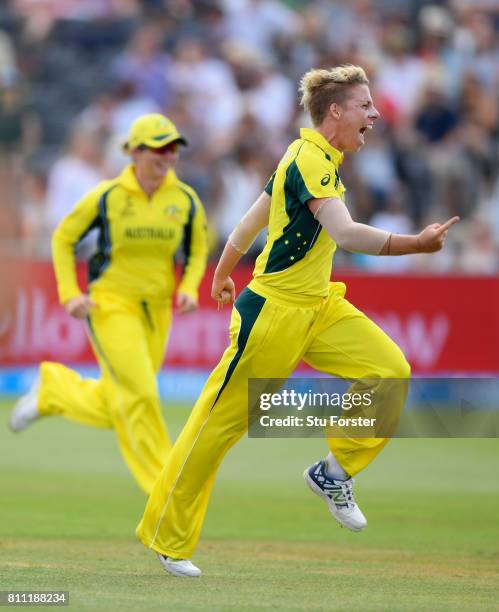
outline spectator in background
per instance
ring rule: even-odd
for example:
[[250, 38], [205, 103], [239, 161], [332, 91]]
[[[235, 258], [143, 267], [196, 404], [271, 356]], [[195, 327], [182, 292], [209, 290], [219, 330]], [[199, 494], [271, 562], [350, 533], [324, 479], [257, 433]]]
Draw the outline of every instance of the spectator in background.
[[[369, 142], [369, 146], [361, 150], [354, 158], [353, 164], [357, 173], [367, 190], [367, 196], [371, 205], [372, 213], [380, 210], [386, 203], [397, 187], [397, 180], [392, 147], [390, 145], [386, 132], [380, 124], [377, 128], [370, 136]], [[402, 233], [410, 233], [405, 231]]]
[[323, 22], [321, 13], [317, 9], [306, 4], [298, 15], [299, 19], [298, 30], [293, 36], [287, 36], [282, 33], [274, 38], [274, 58], [278, 60], [279, 68], [294, 82], [299, 78], [300, 74], [310, 66], [320, 64], [319, 58], [328, 47], [327, 32]]
[[[101, 168], [101, 144], [95, 132], [81, 127], [77, 125], [69, 135], [64, 153], [52, 166], [48, 175], [47, 204], [47, 221], [52, 231], [59, 223], [74, 207], [74, 203], [78, 201], [91, 189], [104, 178]], [[89, 238], [85, 245], [84, 249], [92, 249], [94, 245], [94, 239]]]
[[117, 135], [124, 139], [126, 135], [128, 127], [133, 121], [142, 115], [147, 114], [158, 113], [161, 109], [157, 102], [152, 97], [140, 92], [137, 83], [132, 80], [129, 81], [123, 80], [115, 85], [113, 93], [115, 103], [110, 115], [110, 123], [108, 128], [111, 135]]
[[202, 38], [208, 48], [212, 50], [217, 55], [228, 35], [228, 28], [227, 17], [223, 7], [223, 0], [197, 0], [195, 4], [196, 14], [196, 19], [191, 22], [191, 37], [194, 32], [192, 30], [196, 30], [197, 38]]
[[396, 126], [393, 132], [393, 152], [397, 177], [407, 190], [407, 201], [408, 211], [414, 221], [415, 225], [419, 225], [426, 216], [432, 200], [433, 186], [429, 163], [422, 138], [408, 121], [404, 122]]
[[16, 56], [14, 47], [10, 37], [6, 32], [0, 30], [0, 82], [5, 83], [12, 83], [15, 79], [19, 77], [19, 72], [16, 61]]
[[[386, 197], [369, 220], [369, 225], [396, 234], [410, 234], [414, 232], [414, 227], [411, 218], [407, 212], [404, 190], [399, 185], [387, 193]], [[413, 267], [413, 258], [406, 255], [396, 257], [392, 257], [382, 263], [381, 258], [354, 255], [354, 261], [361, 262], [362, 266], [376, 272], [401, 273], [405, 273]]]
[[11, 240], [18, 236], [19, 228], [16, 219], [16, 210], [20, 202], [21, 195], [20, 186], [22, 182], [23, 166], [24, 160], [35, 150], [40, 138], [40, 133], [38, 117], [29, 107], [27, 87], [18, 68], [14, 48], [8, 35], [0, 31], [0, 191], [2, 195], [2, 205], [0, 209], [0, 238]]
[[120, 81], [110, 86], [108, 91], [101, 92], [83, 111], [76, 121], [82, 131], [91, 131], [99, 142], [105, 143], [103, 153], [100, 157], [102, 166], [101, 170], [104, 175], [111, 176], [120, 172], [128, 162], [127, 157], [119, 145], [125, 141], [128, 127], [134, 120], [143, 115], [159, 112], [159, 107], [153, 99], [138, 93], [136, 84], [132, 81]]
[[422, 143], [426, 150], [432, 179], [433, 199], [432, 203], [433, 209], [444, 215], [448, 213], [465, 216], [470, 203], [471, 191], [466, 179], [467, 173], [457, 136], [458, 116], [440, 83], [429, 80], [422, 92], [420, 105], [415, 114], [414, 124], [417, 131], [422, 138]]
[[184, 95], [190, 117], [197, 117], [205, 139], [211, 148], [221, 155], [226, 153], [231, 142], [230, 135], [237, 125], [242, 113], [241, 98], [231, 70], [227, 63], [219, 59], [209, 56], [203, 42], [189, 38], [185, 38], [178, 43], [174, 51], [174, 58], [171, 71], [172, 81], [175, 87], [175, 92]]
[[463, 53], [455, 46], [455, 26], [454, 21], [447, 7], [432, 5], [423, 6], [420, 12], [418, 22], [420, 29], [420, 47], [419, 54], [426, 64], [428, 72], [433, 79], [437, 79], [443, 89], [452, 102], [456, 102], [464, 68]]
[[190, 95], [186, 93], [176, 92], [173, 104], [170, 108], [169, 115], [176, 124], [186, 125], [185, 135], [190, 145], [191, 152], [188, 160], [180, 158], [179, 163], [179, 172], [193, 188], [202, 193], [208, 211], [214, 206], [212, 191], [216, 178], [214, 172], [207, 172], [206, 168], [212, 169], [219, 160], [219, 154], [216, 147], [212, 147], [206, 136], [204, 129], [204, 117], [199, 116], [193, 117], [190, 112]]
[[440, 142], [450, 136], [455, 129], [458, 123], [458, 116], [453, 105], [448, 98], [442, 85], [437, 82], [429, 82], [423, 90], [422, 95], [422, 102], [416, 112], [414, 121], [416, 129], [423, 137], [427, 143], [431, 144]]
[[249, 88], [245, 95], [245, 106], [248, 112], [253, 115], [255, 119], [267, 132], [270, 137], [275, 137], [284, 132], [290, 124], [295, 113], [295, 95], [292, 83], [286, 76], [276, 70], [272, 64], [263, 61], [255, 63], [255, 78], [253, 86]]
[[32, 166], [25, 171], [22, 184], [21, 227], [22, 252], [23, 256], [39, 259], [50, 259], [50, 242], [53, 229], [48, 218], [47, 193], [47, 179], [46, 172], [40, 167]]
[[159, 112], [159, 105], [151, 98], [138, 92], [137, 84], [133, 81], [121, 80], [110, 87], [108, 91], [101, 93], [83, 110], [78, 119], [78, 125], [97, 132], [104, 138], [115, 135], [125, 139], [128, 127], [135, 119], [144, 114]]
[[268, 57], [272, 57], [273, 49], [273, 41], [276, 36], [284, 34], [291, 38], [299, 33], [299, 20], [295, 12], [278, 0], [223, 0], [227, 11], [227, 35], [229, 40], [240, 42], [253, 49], [258, 50]]
[[267, 134], [267, 138], [272, 137], [278, 137], [287, 130], [294, 116], [296, 108], [296, 97], [292, 83], [285, 75], [275, 69], [274, 65], [270, 62], [258, 51], [239, 43], [231, 42], [224, 45], [224, 55], [232, 69], [235, 80], [240, 92], [241, 104], [247, 114], [251, 115]]
[[413, 54], [410, 45], [414, 37], [413, 32], [406, 27], [391, 23], [383, 34], [383, 43], [385, 55], [378, 67], [375, 79], [375, 86], [376, 94], [388, 99], [395, 109], [399, 118], [409, 117], [413, 112], [426, 78], [426, 72], [424, 62]]
[[489, 94], [496, 95], [499, 89], [499, 40], [492, 17], [479, 12], [473, 12], [470, 19], [469, 25], [472, 38], [473, 53], [468, 55], [465, 68], [476, 76], [481, 84]]
[[[219, 204], [214, 216], [215, 225], [218, 229], [220, 241], [225, 243], [233, 229], [244, 215], [261, 192], [261, 185], [268, 178], [262, 166], [258, 149], [254, 149], [248, 145], [240, 144], [234, 156], [221, 163], [219, 170], [220, 183], [220, 192], [217, 199]], [[264, 241], [261, 235], [254, 247], [262, 250]]]
[[121, 0], [117, 1], [89, 0], [11, 0], [13, 14], [17, 17], [21, 17], [23, 29], [22, 33], [24, 40], [33, 43], [43, 43], [49, 38], [55, 26], [59, 20], [78, 21], [88, 21], [118, 18], [122, 17], [127, 18], [136, 17], [141, 11], [140, 0]]
[[487, 221], [491, 229], [493, 235], [493, 239], [496, 251], [496, 268], [499, 273], [499, 176], [491, 187], [490, 193], [483, 199], [480, 211], [479, 212], [481, 218]]
[[153, 23], [147, 23], [138, 27], [132, 36], [127, 48], [115, 58], [110, 67], [110, 78], [113, 82], [130, 84], [134, 82], [136, 95], [148, 99], [152, 99], [162, 111], [167, 108], [172, 98], [172, 92], [169, 56], [164, 52], [165, 33], [162, 27]]
[[13, 5], [13, 14], [17, 17], [22, 17], [22, 36], [25, 41], [32, 43], [39, 43], [45, 41], [49, 36], [56, 22], [58, 15], [58, 9], [57, 4], [51, 0], [14, 0]]
[[319, 14], [324, 28], [329, 49], [333, 50], [335, 54], [343, 56], [358, 52], [368, 61], [369, 65], [381, 62], [381, 35], [385, 25], [376, 3], [371, 0], [352, 0], [346, 3], [339, 0], [321, 0], [315, 4], [311, 4], [308, 9], [310, 12]]
[[[242, 144], [259, 152], [260, 164], [270, 172], [287, 142], [296, 136], [299, 111], [287, 85], [311, 68], [353, 62], [368, 66], [373, 78], [374, 95], [386, 124], [383, 133], [373, 132], [371, 146], [355, 161], [345, 159], [344, 172], [348, 176], [350, 205], [362, 221], [368, 221], [378, 206], [385, 206], [402, 184], [410, 217], [416, 226], [448, 209], [475, 219], [492, 190], [498, 175], [498, 136], [499, 38], [493, 3], [459, 0], [446, 3], [396, 2], [321, 0], [161, 0], [110, 2], [49, 2], [45, 0], [13, 0], [3, 12], [13, 15], [10, 30], [22, 33], [14, 42], [0, 35], [0, 74], [13, 70], [34, 81], [34, 96], [45, 130], [41, 154], [46, 160], [61, 143], [61, 131], [52, 118], [85, 111], [80, 119], [89, 130], [98, 125], [99, 137], [105, 140], [102, 172], [116, 174], [127, 160], [116, 153], [122, 125], [133, 118], [134, 112], [164, 110], [184, 127], [193, 147], [187, 164], [180, 160], [181, 172], [207, 202], [208, 210], [224, 210], [221, 172], [228, 165], [239, 166], [235, 158]], [[89, 32], [95, 19], [99, 20], [92, 39], [99, 50], [98, 61], [113, 88], [104, 94], [95, 80], [95, 56], [79, 40], [65, 39], [65, 69], [79, 75], [72, 100], [56, 97], [47, 104], [47, 91], [54, 92], [67, 76], [55, 59], [50, 33], [57, 39], [59, 20], [84, 21]], [[126, 25], [117, 37], [113, 31], [125, 16]], [[441, 91], [427, 92], [426, 83], [438, 84]], [[340, 253], [337, 260], [351, 265], [348, 254]], [[464, 249], [472, 249], [471, 242], [463, 240]], [[15, 216], [0, 212], [12, 223]], [[124, 48], [122, 40], [133, 32]]]
[[459, 269], [468, 274], [476, 274], [480, 275], [497, 273], [499, 271], [497, 246], [494, 243], [494, 238], [493, 231], [488, 220], [486, 221], [476, 218], [469, 221], [469, 228], [466, 240], [470, 242], [473, 248], [466, 248], [467, 245], [462, 245], [458, 262]]

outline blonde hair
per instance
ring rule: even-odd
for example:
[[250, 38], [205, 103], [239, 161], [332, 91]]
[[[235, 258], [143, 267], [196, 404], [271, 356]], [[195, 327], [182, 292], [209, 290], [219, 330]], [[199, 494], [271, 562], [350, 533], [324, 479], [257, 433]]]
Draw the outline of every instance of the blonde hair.
[[348, 97], [352, 86], [363, 84], [369, 84], [365, 71], [359, 66], [347, 64], [329, 69], [314, 69], [307, 72], [301, 79], [299, 90], [302, 95], [301, 104], [310, 115], [313, 123], [316, 126], [322, 123], [331, 104], [336, 103], [341, 105]]

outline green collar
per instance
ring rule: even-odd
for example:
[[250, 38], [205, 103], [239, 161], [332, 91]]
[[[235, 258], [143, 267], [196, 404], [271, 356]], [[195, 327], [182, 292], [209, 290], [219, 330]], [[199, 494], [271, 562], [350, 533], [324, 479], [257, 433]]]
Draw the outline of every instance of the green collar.
[[300, 133], [300, 137], [317, 145], [328, 155], [337, 167], [341, 164], [344, 158], [344, 154], [330, 145], [328, 141], [324, 137], [324, 136], [314, 129], [308, 128], [301, 128]]

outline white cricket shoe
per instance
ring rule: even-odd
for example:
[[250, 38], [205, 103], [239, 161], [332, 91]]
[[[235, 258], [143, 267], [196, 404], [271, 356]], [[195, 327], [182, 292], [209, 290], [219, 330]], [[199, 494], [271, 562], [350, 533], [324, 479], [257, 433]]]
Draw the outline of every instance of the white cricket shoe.
[[353, 480], [351, 477], [344, 481], [332, 479], [327, 475], [325, 461], [319, 461], [305, 470], [304, 477], [306, 483], [313, 492], [325, 500], [332, 515], [340, 525], [356, 532], [362, 531], [367, 526], [367, 520], [356, 503], [353, 494]]
[[202, 573], [200, 569], [193, 564], [190, 560], [184, 559], [175, 559], [158, 553], [157, 555], [160, 562], [164, 569], [171, 574], [180, 577], [188, 577], [193, 578], [201, 576]]
[[30, 424], [36, 420], [41, 416], [38, 409], [38, 397], [40, 381], [38, 376], [29, 390], [25, 395], [21, 396], [14, 406], [10, 416], [9, 423], [10, 429], [14, 432], [20, 432], [27, 428]]

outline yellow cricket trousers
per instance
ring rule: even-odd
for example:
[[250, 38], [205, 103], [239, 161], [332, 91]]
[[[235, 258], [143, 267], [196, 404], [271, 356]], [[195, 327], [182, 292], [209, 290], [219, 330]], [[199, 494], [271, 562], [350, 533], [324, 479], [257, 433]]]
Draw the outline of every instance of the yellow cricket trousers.
[[91, 294], [97, 306], [91, 313], [87, 321], [89, 337], [101, 370], [100, 380], [83, 379], [74, 371], [58, 363], [47, 362], [41, 363], [40, 374], [39, 409], [42, 415], [59, 415], [90, 426], [115, 429], [120, 449], [125, 461], [140, 487], [149, 494], [165, 463], [171, 443], [161, 412], [156, 375], [162, 363], [172, 317], [170, 304], [151, 305], [146, 302], [133, 302], [118, 296], [105, 294]]
[[[344, 298], [345, 286], [341, 283], [331, 283], [329, 296], [314, 306], [300, 306], [272, 297], [265, 298], [247, 287], [237, 299], [232, 314], [230, 329], [231, 344], [210, 376], [185, 426], [168, 457], [166, 465], [155, 485], [136, 533], [144, 545], [173, 558], [191, 558], [197, 544], [217, 470], [225, 454], [246, 432], [248, 424], [247, 382], [249, 378], [287, 378], [302, 359], [321, 372], [347, 379], [409, 379], [410, 368], [400, 350], [385, 333]], [[346, 472], [353, 475], [368, 465], [388, 441], [382, 438], [355, 439], [337, 437], [328, 440], [329, 447]], [[398, 413], [402, 409], [406, 393], [406, 384], [396, 399]]]

